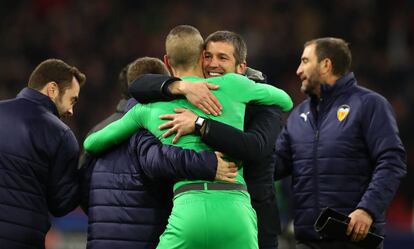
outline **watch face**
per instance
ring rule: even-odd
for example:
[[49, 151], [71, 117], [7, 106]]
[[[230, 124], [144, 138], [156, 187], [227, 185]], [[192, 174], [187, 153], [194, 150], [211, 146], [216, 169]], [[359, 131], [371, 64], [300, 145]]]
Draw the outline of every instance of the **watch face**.
[[198, 117], [196, 121], [196, 125], [200, 126], [200, 128], [203, 124], [205, 120], [205, 119], [201, 117]]

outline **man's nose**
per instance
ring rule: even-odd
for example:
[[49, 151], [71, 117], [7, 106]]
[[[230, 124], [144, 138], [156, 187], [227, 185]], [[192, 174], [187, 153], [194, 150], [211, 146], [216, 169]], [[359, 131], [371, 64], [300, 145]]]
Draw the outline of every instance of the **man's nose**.
[[301, 66], [300, 64], [296, 71], [296, 75], [300, 76], [303, 72], [303, 70]]
[[218, 67], [219, 65], [218, 59], [214, 57], [212, 58], [211, 59], [211, 60], [209, 64], [210, 67]]
[[73, 108], [70, 108], [67, 113], [68, 113], [68, 116], [73, 116]]

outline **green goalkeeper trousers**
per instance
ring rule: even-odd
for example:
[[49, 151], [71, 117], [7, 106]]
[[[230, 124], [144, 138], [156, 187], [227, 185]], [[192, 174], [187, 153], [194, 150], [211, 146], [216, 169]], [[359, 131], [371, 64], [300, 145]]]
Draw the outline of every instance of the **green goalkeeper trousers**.
[[174, 199], [172, 212], [169, 218], [167, 228], [161, 236], [157, 249], [258, 249], [257, 232], [257, 223], [256, 214], [250, 203], [250, 197], [247, 192], [238, 190], [192, 190], [177, 195]]

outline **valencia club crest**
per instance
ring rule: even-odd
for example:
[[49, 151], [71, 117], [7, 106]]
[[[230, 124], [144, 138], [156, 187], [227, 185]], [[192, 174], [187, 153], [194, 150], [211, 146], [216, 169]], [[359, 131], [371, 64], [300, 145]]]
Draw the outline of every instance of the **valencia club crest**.
[[337, 117], [340, 122], [344, 120], [347, 116], [348, 115], [350, 110], [350, 106], [346, 105], [342, 105], [338, 108], [337, 113]]

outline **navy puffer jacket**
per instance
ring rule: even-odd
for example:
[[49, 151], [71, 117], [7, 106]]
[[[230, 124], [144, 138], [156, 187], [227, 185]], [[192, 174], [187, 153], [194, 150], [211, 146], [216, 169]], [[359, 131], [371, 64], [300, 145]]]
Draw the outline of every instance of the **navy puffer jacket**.
[[318, 235], [314, 230], [313, 225], [323, 207], [330, 207], [348, 215], [357, 208], [363, 209], [372, 215], [374, 221], [373, 225], [380, 234], [384, 234], [385, 216], [385, 211], [392, 199], [399, 185], [400, 179], [406, 174], [406, 154], [398, 134], [397, 126], [392, 108], [385, 98], [370, 90], [358, 86], [353, 73], [349, 73], [337, 81], [333, 87], [323, 86], [320, 100], [310, 99], [304, 101], [293, 110], [288, 119], [286, 126], [279, 137], [276, 146], [278, 160], [275, 177], [280, 178], [288, 174], [292, 174], [295, 236], [298, 240], [320, 239]]
[[83, 194], [88, 193], [89, 197], [83, 196], [83, 206], [89, 206], [88, 215], [89, 219], [87, 248], [92, 249], [98, 248], [103, 249], [143, 249], [156, 248], [159, 241], [159, 237], [165, 229], [172, 206], [172, 185], [174, 181], [183, 178], [213, 180], [216, 172], [217, 160], [213, 152], [203, 152], [197, 153], [191, 150], [184, 150], [180, 148], [162, 144], [147, 131], [140, 131], [119, 146], [96, 158], [88, 157], [82, 166], [84, 180], [81, 185]]
[[33, 89], [25, 88], [18, 94], [17, 98], [0, 102], [0, 247], [10, 249], [16, 248], [23, 249], [35, 249], [44, 248], [44, 238], [50, 226], [49, 212], [55, 216], [65, 215], [76, 207], [79, 201], [78, 194], [77, 167], [79, 152], [78, 144], [72, 131], [57, 117], [58, 113], [56, 107], [49, 97]]

